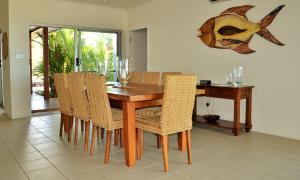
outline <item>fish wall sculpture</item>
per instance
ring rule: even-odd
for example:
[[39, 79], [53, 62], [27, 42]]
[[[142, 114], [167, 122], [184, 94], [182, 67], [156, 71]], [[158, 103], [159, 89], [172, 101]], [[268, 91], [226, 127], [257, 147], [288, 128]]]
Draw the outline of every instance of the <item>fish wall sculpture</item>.
[[271, 42], [280, 46], [284, 46], [284, 44], [277, 39], [271, 34], [267, 28], [273, 21], [277, 15], [286, 5], [282, 5], [278, 7], [270, 13], [258, 23], [255, 23], [248, 20], [246, 13], [251, 9], [255, 7], [250, 5], [244, 5], [230, 8], [221, 13], [219, 16], [211, 18], [204, 23], [198, 30], [200, 33], [198, 37], [202, 40], [203, 43], [212, 48], [231, 49], [241, 54], [250, 54], [256, 52], [249, 48], [249, 43], [254, 35], [256, 33], [265, 39]]

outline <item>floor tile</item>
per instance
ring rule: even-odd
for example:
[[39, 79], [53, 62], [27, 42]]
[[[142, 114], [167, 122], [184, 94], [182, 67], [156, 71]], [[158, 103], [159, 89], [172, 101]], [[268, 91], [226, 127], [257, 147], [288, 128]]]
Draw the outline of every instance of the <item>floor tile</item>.
[[38, 159], [40, 160], [36, 160], [20, 163], [20, 165], [25, 172], [41, 169], [49, 167], [53, 166], [52, 165], [47, 159]]
[[41, 159], [45, 158], [38, 152], [31, 152], [33, 153], [29, 153], [23, 154], [15, 155], [16, 160], [21, 163], [35, 160]]
[[[84, 134], [79, 131], [78, 145], [74, 147], [73, 142], [69, 144], [65, 133], [62, 137], [59, 136], [60, 114], [40, 115], [35, 117], [16, 120], [11, 120], [1, 115], [1, 109], [0, 111], [0, 179], [19, 180], [33, 179], [52, 180], [64, 180], [68, 179], [81, 180], [116, 180], [121, 179], [126, 180], [175, 179], [220, 180], [300, 180], [300, 141], [298, 141], [254, 132], [248, 133], [242, 133], [239, 137], [232, 136], [231, 132], [227, 130], [196, 126], [192, 131], [192, 165], [187, 164], [187, 156], [186, 152], [181, 152], [177, 150], [177, 134], [169, 136], [169, 172], [165, 174], [163, 165], [162, 150], [156, 148], [156, 136], [151, 133], [145, 132], [144, 141], [144, 153], [141, 160], [137, 161], [134, 167], [127, 167], [124, 162], [124, 149], [111, 145], [110, 162], [107, 166], [103, 164], [104, 158], [105, 140], [98, 140], [95, 147], [95, 155], [91, 156], [83, 151]], [[74, 130], [72, 136], [74, 138]]]
[[30, 180], [59, 180], [57, 179], [61, 180], [66, 179], [56, 168], [52, 167], [48, 168], [47, 168], [31, 171], [27, 172], [27, 176], [31, 179]]

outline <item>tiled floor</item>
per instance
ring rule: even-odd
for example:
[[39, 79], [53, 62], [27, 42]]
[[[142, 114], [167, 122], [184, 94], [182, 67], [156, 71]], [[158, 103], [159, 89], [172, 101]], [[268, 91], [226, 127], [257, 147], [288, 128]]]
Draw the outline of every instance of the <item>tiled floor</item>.
[[7, 180], [31, 179], [36, 180], [63, 180], [67, 179], [74, 180], [86, 180], [117, 179], [127, 180], [168, 179], [172, 180], [195, 179], [200, 180], [204, 179], [215, 180], [253, 180], [257, 179], [264, 180], [300, 180], [300, 142], [293, 140], [272, 136], [257, 133], [243, 134], [238, 137], [234, 137], [227, 131], [202, 127], [194, 127], [192, 132], [193, 152], [193, 165], [188, 166], [186, 154], [176, 150], [176, 136], [170, 136], [170, 147], [169, 156], [170, 170], [167, 174], [163, 172], [163, 164], [161, 150], [155, 149], [156, 139], [152, 134], [145, 134], [145, 153], [134, 168], [129, 168], [124, 165], [124, 159], [123, 150], [112, 145], [110, 165], [103, 165], [103, 157], [104, 151], [103, 142], [97, 141], [95, 157], [90, 157], [88, 153], [83, 153], [82, 138], [82, 134], [80, 133], [79, 145], [68, 144], [65, 135], [62, 139], [58, 136], [59, 128], [59, 114], [54, 114], [11, 121], [0, 112], [0, 180]]
[[56, 111], [59, 109], [59, 106], [57, 98], [51, 98], [47, 100], [44, 100], [44, 97], [33, 93], [31, 97], [31, 109], [33, 113], [39, 112]]

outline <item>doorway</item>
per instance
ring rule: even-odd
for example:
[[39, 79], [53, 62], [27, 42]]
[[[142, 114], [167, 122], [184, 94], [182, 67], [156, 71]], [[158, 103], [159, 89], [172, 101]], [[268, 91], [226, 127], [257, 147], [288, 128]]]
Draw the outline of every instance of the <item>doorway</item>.
[[56, 93], [54, 83], [54, 73], [83, 72], [98, 72], [103, 73], [103, 66], [105, 66], [106, 74], [108, 76], [107, 80], [113, 81], [116, 80], [116, 73], [117, 57], [121, 55], [120, 38], [122, 34], [118, 31], [112, 31], [92, 30], [72, 28], [56, 27], [41, 27], [31, 26], [29, 35], [30, 37], [30, 49], [31, 83], [32, 101], [31, 99], [32, 108], [32, 112], [38, 112], [58, 110], [59, 106], [56, 96]]
[[144, 29], [140, 29], [131, 31], [130, 34], [130, 55], [132, 59], [131, 70], [132, 71], [147, 71], [147, 30], [146, 28]]
[[3, 61], [2, 54], [2, 34], [0, 31], [0, 108], [3, 108], [4, 106], [4, 102], [3, 97], [4, 99], [3, 94], [3, 76], [2, 72], [3, 74], [2, 59]]

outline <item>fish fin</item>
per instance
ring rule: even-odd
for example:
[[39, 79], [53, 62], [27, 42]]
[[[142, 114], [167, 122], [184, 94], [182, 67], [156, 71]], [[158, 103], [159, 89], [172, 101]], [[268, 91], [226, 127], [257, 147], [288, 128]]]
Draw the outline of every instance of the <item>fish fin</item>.
[[277, 39], [271, 34], [267, 28], [264, 28], [260, 30], [257, 34], [264, 38], [265, 39], [275, 44], [280, 46], [284, 46], [284, 44]]
[[236, 48], [234, 49], [233, 50], [241, 54], [250, 54], [255, 52], [257, 52], [249, 48], [249, 43], [244, 43], [242, 44]]
[[284, 46], [284, 44], [275, 38], [269, 31], [266, 27], [270, 25], [273, 21], [277, 15], [285, 6], [286, 5], [282, 5], [280, 6], [279, 6], [270, 13], [258, 23], [260, 25], [261, 29], [257, 34], [258, 34], [265, 39], [271, 42], [280, 46]]
[[237, 44], [241, 44], [245, 43], [245, 42], [238, 40], [226, 39], [222, 39], [224, 40], [219, 41], [223, 46], [227, 46]]
[[221, 13], [221, 15], [234, 14], [240, 15], [241, 16], [247, 19], [249, 18], [246, 17], [246, 13], [251, 9], [255, 7], [256, 6], [249, 5], [245, 5], [243, 6], [239, 6], [230, 8]]
[[265, 28], [271, 24], [277, 15], [285, 6], [286, 5], [282, 5], [280, 6], [279, 6], [271, 12], [266, 16], [258, 23], [262, 29]]
[[248, 40], [245, 41], [248, 43], [252, 40], [253, 36], [254, 35], [250, 36]]

